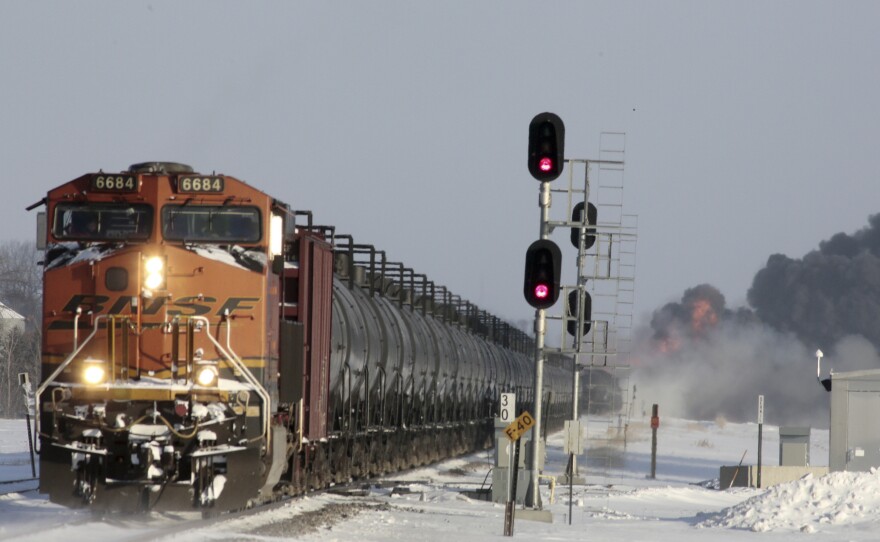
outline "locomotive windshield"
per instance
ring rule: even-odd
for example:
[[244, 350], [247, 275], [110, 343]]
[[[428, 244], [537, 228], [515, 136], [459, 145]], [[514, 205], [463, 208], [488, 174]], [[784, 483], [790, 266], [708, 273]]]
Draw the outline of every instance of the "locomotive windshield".
[[162, 210], [162, 232], [165, 239], [175, 241], [217, 243], [253, 243], [261, 240], [260, 211], [255, 207], [247, 207], [176, 205], [165, 205]]
[[120, 204], [116, 203], [100, 204], [82, 204], [60, 203], [55, 208], [52, 234], [57, 238], [84, 241], [107, 241], [144, 240], [148, 238], [152, 229], [153, 211], [151, 206], [144, 204]]

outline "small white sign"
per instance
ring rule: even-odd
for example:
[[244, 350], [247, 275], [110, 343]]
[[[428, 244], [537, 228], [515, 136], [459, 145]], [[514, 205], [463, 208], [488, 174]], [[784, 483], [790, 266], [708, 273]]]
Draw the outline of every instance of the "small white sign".
[[759, 395], [758, 402], [758, 424], [764, 424], [764, 395]]
[[500, 399], [499, 417], [502, 423], [511, 423], [516, 418], [515, 413], [515, 393], [502, 393]]
[[564, 453], [579, 455], [583, 453], [583, 427], [580, 421], [565, 420], [564, 425]]

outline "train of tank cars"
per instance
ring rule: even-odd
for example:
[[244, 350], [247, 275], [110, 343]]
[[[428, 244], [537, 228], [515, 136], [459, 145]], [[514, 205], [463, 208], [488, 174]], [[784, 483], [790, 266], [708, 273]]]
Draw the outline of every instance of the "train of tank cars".
[[[237, 509], [349, 480], [421, 465], [491, 446], [499, 393], [514, 391], [523, 410], [531, 406], [534, 344], [527, 335], [376, 250], [326, 226], [314, 225], [310, 212], [301, 212], [233, 176], [197, 173], [183, 164], [151, 161], [118, 173], [88, 173], [54, 188], [34, 207], [45, 205], [39, 228], [44, 270], [42, 372], [35, 425], [40, 464], [40, 488], [54, 503], [105, 510]], [[552, 430], [571, 414], [571, 364], [547, 363], [543, 400], [546, 423]]]

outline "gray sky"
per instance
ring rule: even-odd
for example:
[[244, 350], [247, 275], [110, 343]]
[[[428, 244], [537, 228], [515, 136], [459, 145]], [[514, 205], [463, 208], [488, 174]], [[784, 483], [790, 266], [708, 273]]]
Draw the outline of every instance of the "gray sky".
[[[33, 239], [35, 218], [23, 209], [57, 184], [98, 169], [117, 172], [140, 160], [167, 160], [237, 176], [297, 208], [313, 210], [318, 221], [373, 244], [481, 306], [513, 321], [531, 318], [533, 311], [521, 297], [524, 250], [538, 235], [538, 186], [526, 169], [527, 124], [533, 115], [549, 109], [566, 121], [566, 157], [596, 158], [600, 131], [626, 131], [625, 211], [639, 216], [636, 312], [644, 315], [700, 282], [716, 284], [732, 305], [742, 304], [754, 274], [775, 251], [798, 258], [838, 231], [857, 231], [879, 210], [880, 76], [880, 2], [470, 2], [51, 2], [10, 0], [0, 3], [0, 154], [3, 166], [0, 239]], [[556, 235], [568, 264], [575, 260], [565, 232]]]

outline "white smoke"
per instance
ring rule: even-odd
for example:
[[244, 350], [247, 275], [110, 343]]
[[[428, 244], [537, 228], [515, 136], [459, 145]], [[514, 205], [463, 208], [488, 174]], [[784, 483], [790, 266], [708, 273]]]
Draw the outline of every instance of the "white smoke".
[[[806, 425], [816, 427], [827, 427], [829, 419], [829, 395], [816, 379], [816, 345], [804, 345], [793, 333], [781, 333], [759, 322], [726, 319], [703, 335], [694, 338], [678, 333], [677, 350], [661, 352], [649, 329], [644, 329], [637, 349], [635, 373], [642, 400], [660, 405], [661, 412], [690, 419], [709, 420], [721, 417], [736, 422], [756, 421], [758, 396], [765, 395], [765, 423], [777, 425]], [[822, 359], [822, 378], [826, 378], [830, 370], [838, 372], [876, 368], [880, 368], [880, 357], [870, 342], [859, 336], [848, 336], [826, 349], [834, 353]]]

